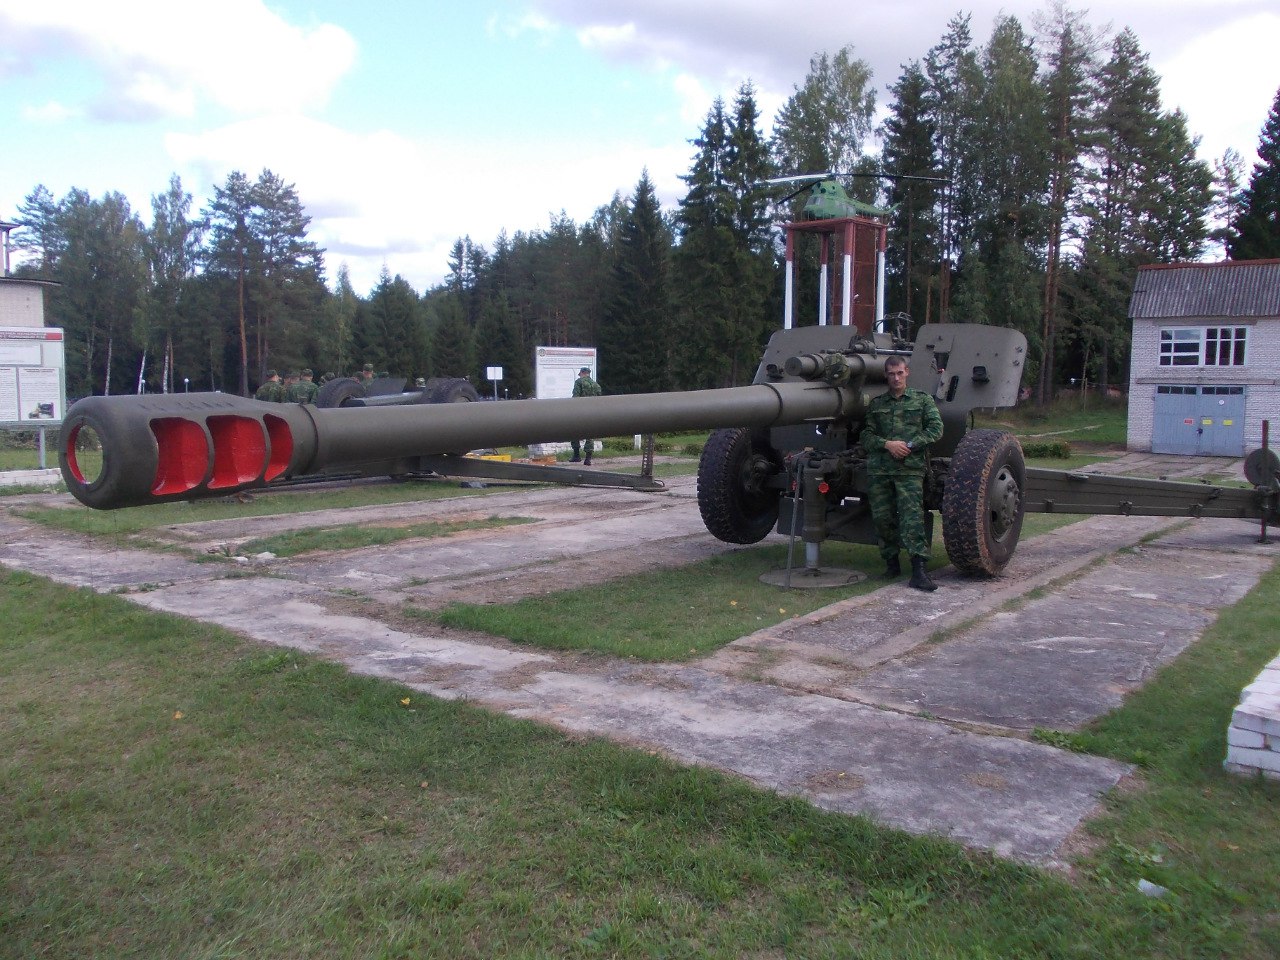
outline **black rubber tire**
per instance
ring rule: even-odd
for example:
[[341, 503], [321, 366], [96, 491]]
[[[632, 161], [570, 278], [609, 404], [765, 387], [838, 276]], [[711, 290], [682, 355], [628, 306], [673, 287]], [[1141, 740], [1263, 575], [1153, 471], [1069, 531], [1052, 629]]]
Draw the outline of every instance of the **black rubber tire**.
[[1024, 516], [1025, 463], [1020, 443], [1010, 433], [992, 430], [972, 430], [962, 438], [952, 458], [946, 475], [941, 513], [944, 541], [951, 563], [964, 574], [998, 575], [1011, 559], [1016, 548]]
[[775, 472], [783, 470], [779, 456], [768, 444], [764, 434], [745, 428], [718, 429], [710, 435], [701, 455], [698, 473], [697, 492], [700, 513], [708, 531], [723, 542], [739, 544], [752, 544], [760, 541], [774, 529], [778, 519], [780, 504], [780, 491], [761, 486], [756, 475], [762, 457]]
[[440, 381], [430, 393], [432, 403], [476, 402], [480, 400], [479, 394], [470, 382], [461, 378], [447, 378]]
[[343, 377], [331, 380], [321, 386], [316, 394], [315, 406], [325, 408], [334, 408], [346, 405], [347, 401], [356, 398], [362, 398], [366, 395], [364, 387], [356, 378]]

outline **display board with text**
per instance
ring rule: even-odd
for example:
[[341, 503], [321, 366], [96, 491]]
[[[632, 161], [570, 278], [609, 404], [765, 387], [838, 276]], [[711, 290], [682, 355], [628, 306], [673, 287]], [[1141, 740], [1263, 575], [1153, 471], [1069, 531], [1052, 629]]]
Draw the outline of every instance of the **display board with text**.
[[61, 328], [38, 327], [0, 327], [0, 428], [14, 430], [35, 429], [60, 426], [65, 412], [65, 347], [64, 332]]
[[540, 346], [535, 349], [535, 396], [539, 399], [563, 398], [572, 396], [573, 386], [581, 367], [588, 367], [594, 380], [596, 373], [597, 350], [593, 347], [560, 347]]

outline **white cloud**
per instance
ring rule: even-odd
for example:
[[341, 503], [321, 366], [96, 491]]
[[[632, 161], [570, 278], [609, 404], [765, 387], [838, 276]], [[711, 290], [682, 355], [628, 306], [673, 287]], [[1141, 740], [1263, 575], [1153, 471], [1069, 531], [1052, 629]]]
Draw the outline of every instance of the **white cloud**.
[[683, 123], [691, 129], [701, 130], [715, 96], [709, 92], [698, 77], [690, 73], [680, 73], [674, 79], [672, 84], [680, 100], [680, 116]]
[[43, 125], [54, 125], [82, 117], [82, 111], [68, 106], [57, 101], [49, 101], [43, 104], [26, 106], [22, 108], [21, 115], [24, 120]]
[[518, 17], [513, 17], [494, 15], [489, 18], [486, 25], [488, 34], [492, 36], [500, 34], [510, 39], [517, 39], [527, 34], [533, 34], [543, 43], [549, 42], [559, 30], [547, 17], [531, 12]]
[[188, 188], [200, 192], [222, 184], [233, 169], [255, 178], [264, 166], [294, 181], [312, 220], [310, 237], [327, 250], [328, 276], [334, 277], [341, 262], [348, 263], [354, 288], [362, 294], [373, 288], [383, 264], [421, 290], [440, 281], [452, 244], [464, 233], [486, 246], [504, 229], [540, 230], [561, 210], [581, 225], [616, 192], [629, 195], [647, 165], [661, 201], [670, 206], [684, 190], [677, 173], [689, 165], [685, 143], [660, 151], [643, 144], [546, 143], [523, 150], [520, 163], [512, 167], [507, 142], [435, 138], [423, 143], [386, 130], [361, 134], [306, 118], [282, 116], [248, 119], [197, 135], [170, 134], [165, 143]]
[[[1276, 53], [1280, 48], [1280, 13], [1259, 13], [1199, 35], [1169, 59], [1152, 63], [1163, 79], [1162, 92], [1167, 109], [1182, 108], [1191, 120], [1192, 132], [1203, 136], [1200, 154], [1205, 159], [1220, 157], [1228, 146], [1238, 150], [1245, 159], [1247, 171], [1256, 154], [1259, 136], [1273, 101], [1280, 76], [1276, 70]], [[1230, 109], [1225, 108], [1224, 99], [1230, 99]]]
[[44, 2], [0, 1], [0, 28], [11, 56], [19, 63], [60, 58], [91, 66], [99, 72], [104, 87], [95, 99], [94, 114], [105, 119], [149, 119], [161, 116], [189, 116], [203, 99], [238, 114], [260, 112], [267, 97], [273, 109], [303, 110], [321, 106], [356, 59], [356, 42], [346, 31], [326, 23], [305, 29], [288, 23], [259, 0], [223, 0], [217, 5], [174, 3], [169, 0], [131, 0], [127, 3], [105, 3], [100, 0], [48, 0]]

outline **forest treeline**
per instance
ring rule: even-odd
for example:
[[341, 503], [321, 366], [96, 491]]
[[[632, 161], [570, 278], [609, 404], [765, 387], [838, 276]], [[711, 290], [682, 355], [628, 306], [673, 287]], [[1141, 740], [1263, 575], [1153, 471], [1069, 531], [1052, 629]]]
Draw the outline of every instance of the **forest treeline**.
[[[840, 170], [853, 196], [889, 207], [887, 305], [920, 323], [944, 320], [1000, 324], [1023, 330], [1031, 344], [1027, 382], [1042, 402], [1069, 376], [1105, 385], [1127, 381], [1129, 293], [1137, 266], [1200, 258], [1213, 243], [1236, 259], [1280, 257], [1280, 92], [1261, 136], [1260, 159], [1247, 184], [1239, 154], [1231, 150], [1213, 166], [1200, 161], [1184, 115], [1161, 108], [1158, 77], [1131, 30], [1108, 35], [1057, 2], [1029, 25], [1002, 15], [983, 44], [974, 40], [969, 16], [954, 16], [939, 41], [898, 76], [879, 129], [872, 72], [851, 46], [817, 55], [765, 137], [752, 83], [713, 103], [695, 139], [685, 195], [673, 212], [662, 211], [647, 170], [628, 197], [616, 195], [583, 224], [561, 214], [544, 229], [499, 236], [486, 246], [465, 235], [454, 244], [443, 284], [421, 293], [386, 270], [367, 296], [355, 291], [343, 266], [327, 284], [323, 251], [308, 238], [309, 217], [295, 187], [274, 171], [233, 172], [199, 211], [177, 175], [152, 199], [149, 227], [119, 192], [95, 198], [76, 188], [60, 199], [39, 185], [24, 199], [14, 240], [25, 255], [17, 273], [58, 281], [47, 293], [47, 322], [67, 330], [69, 395], [194, 388], [250, 393], [269, 368], [345, 373], [367, 362], [398, 376], [469, 376], [480, 384], [485, 365], [503, 365], [510, 396], [532, 393], [532, 352], [537, 345], [594, 345], [600, 349], [599, 376], [608, 393], [715, 387], [749, 382], [764, 340], [780, 324], [782, 288], [779, 221], [794, 215], [804, 198], [763, 182], [787, 174]], [[812, 283], [800, 285], [800, 323], [815, 322]]]

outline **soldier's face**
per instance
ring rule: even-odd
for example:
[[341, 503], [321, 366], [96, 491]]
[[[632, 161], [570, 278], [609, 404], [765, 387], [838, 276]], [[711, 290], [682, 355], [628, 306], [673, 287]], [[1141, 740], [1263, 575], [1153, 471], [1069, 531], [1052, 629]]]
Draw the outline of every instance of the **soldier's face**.
[[896, 397], [902, 395], [905, 391], [907, 382], [908, 368], [905, 365], [901, 366], [889, 366], [884, 370], [890, 393]]

